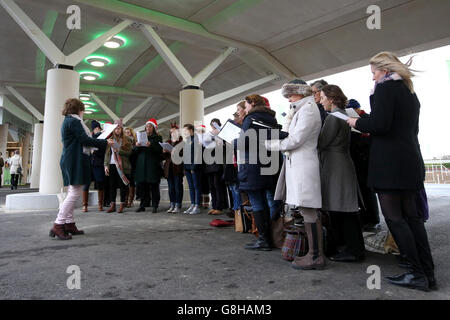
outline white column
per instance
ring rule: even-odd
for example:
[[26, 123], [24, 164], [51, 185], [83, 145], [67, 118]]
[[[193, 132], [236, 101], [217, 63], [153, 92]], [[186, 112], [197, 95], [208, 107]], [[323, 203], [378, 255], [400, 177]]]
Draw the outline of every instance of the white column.
[[47, 80], [45, 106], [42, 146], [41, 171], [40, 176], [39, 192], [43, 194], [57, 194], [61, 192], [63, 185], [60, 166], [59, 164], [62, 151], [61, 133], [60, 132], [63, 120], [62, 111], [65, 101], [70, 98], [79, 98], [79, 75], [76, 71], [65, 69], [50, 69], [47, 74]]
[[32, 188], [39, 188], [40, 176], [41, 165], [42, 147], [43, 132], [44, 124], [42, 123], [36, 123], [34, 126], [34, 132], [32, 159], [31, 175], [30, 186]]
[[180, 128], [188, 123], [193, 125], [197, 120], [203, 123], [204, 111], [204, 93], [202, 90], [193, 88], [187, 88], [180, 91]]
[[[0, 125], [0, 152], [2, 153], [2, 157], [5, 163], [9, 155], [7, 153], [7, 147], [8, 135], [9, 125], [10, 124], [6, 123], [2, 125]], [[3, 182], [4, 174], [2, 174], [1, 177], [0, 185], [3, 186]], [[3, 172], [5, 169], [5, 167], [3, 167]]]
[[29, 172], [28, 163], [29, 165], [30, 159], [30, 154], [31, 138], [31, 134], [30, 132], [26, 132], [25, 137], [23, 140], [23, 145], [22, 152], [21, 157], [22, 155], [22, 175], [23, 173], [22, 179], [22, 183], [26, 184], [28, 180]]

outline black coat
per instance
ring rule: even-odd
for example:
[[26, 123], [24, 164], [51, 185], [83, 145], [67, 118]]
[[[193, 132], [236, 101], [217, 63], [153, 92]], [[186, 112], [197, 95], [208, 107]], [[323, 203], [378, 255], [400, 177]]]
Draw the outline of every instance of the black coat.
[[[238, 172], [239, 190], [252, 191], [267, 189], [275, 189], [277, 179], [282, 163], [280, 160], [279, 164], [280, 164], [276, 174], [272, 175], [261, 175], [261, 169], [265, 167], [270, 167], [271, 164], [263, 165], [260, 160], [259, 155], [259, 148], [263, 147], [266, 140], [270, 140], [271, 138], [272, 129], [267, 129], [256, 124], [255, 121], [259, 122], [276, 130], [280, 130], [280, 128], [275, 117], [275, 112], [264, 106], [255, 106], [244, 119], [242, 129], [244, 133], [250, 129], [256, 129], [256, 142], [242, 135], [239, 139], [235, 140], [235, 143], [238, 147], [238, 152], [241, 152], [241, 157], [243, 157], [238, 165]], [[254, 152], [258, 152], [257, 160], [256, 163], [250, 164], [251, 155], [250, 151]], [[267, 139], [263, 139], [261, 136], [261, 131], [267, 131]], [[245, 144], [245, 150], [239, 151], [239, 146]], [[252, 150], [249, 145], [258, 146]], [[276, 152], [278, 157], [281, 159], [280, 153]], [[271, 155], [270, 151], [267, 155]]]
[[[104, 161], [106, 149], [106, 146], [100, 146], [99, 148], [92, 153], [91, 157], [92, 161], [92, 165], [98, 167], [104, 167]], [[95, 139], [97, 139], [101, 134], [101, 132], [99, 132], [91, 136]]]
[[106, 148], [107, 142], [106, 140], [93, 139], [86, 134], [81, 124], [80, 120], [74, 118], [70, 116], [66, 116], [62, 124], [61, 133], [63, 145], [63, 149], [60, 162], [64, 186], [73, 185], [84, 185], [90, 183], [91, 179], [90, 175], [91, 171], [90, 164], [90, 156], [83, 153], [83, 146], [100, 148], [101, 147]]
[[158, 143], [162, 142], [162, 137], [158, 134], [154, 133], [150, 136], [148, 136], [148, 140], [150, 143], [150, 147], [144, 147], [142, 146], [136, 147], [134, 152], [136, 152], [137, 156], [135, 174], [135, 182], [138, 183], [153, 183], [151, 184], [159, 183], [162, 176], [163, 176], [162, 159], [162, 146]]
[[368, 186], [378, 189], [403, 190], [417, 190], [423, 188], [423, 182], [425, 178], [425, 170], [418, 140], [420, 103], [416, 95], [409, 90], [402, 80], [388, 81], [377, 85], [374, 95], [370, 96], [371, 112], [370, 117], [358, 119], [356, 123], [356, 129], [363, 132], [370, 133], [372, 141], [370, 150], [369, 161]]

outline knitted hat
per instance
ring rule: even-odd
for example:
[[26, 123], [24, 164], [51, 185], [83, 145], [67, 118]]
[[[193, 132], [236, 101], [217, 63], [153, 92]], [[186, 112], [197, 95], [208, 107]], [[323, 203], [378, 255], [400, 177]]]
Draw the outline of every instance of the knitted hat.
[[282, 86], [282, 94], [286, 99], [290, 95], [299, 95], [308, 96], [312, 95], [312, 88], [303, 80], [299, 79], [295, 79], [287, 83]]
[[348, 103], [347, 108], [350, 108], [357, 109], [361, 108], [361, 106], [358, 101], [354, 99], [350, 99]]
[[91, 125], [91, 130], [93, 130], [98, 127], [99, 128], [101, 129], [101, 125], [98, 121], [94, 120], [92, 120]]
[[156, 130], [158, 126], [157, 127], [157, 123], [156, 119], [152, 118], [150, 119], [146, 122], [146, 126], [147, 124], [151, 124]]
[[122, 127], [123, 129], [123, 123], [121, 119], [118, 119], [114, 121], [115, 122], [113, 123], [118, 125], [118, 127]]

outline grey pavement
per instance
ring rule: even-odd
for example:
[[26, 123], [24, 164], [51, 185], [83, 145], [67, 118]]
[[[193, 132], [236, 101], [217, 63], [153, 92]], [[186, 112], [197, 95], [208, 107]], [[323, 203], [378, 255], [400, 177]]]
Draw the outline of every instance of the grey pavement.
[[[382, 277], [399, 273], [394, 256], [369, 253], [363, 263], [337, 263], [329, 261], [326, 269], [322, 271], [299, 271], [291, 268], [290, 263], [282, 259], [279, 249], [268, 252], [254, 252], [246, 250], [242, 246], [254, 239], [254, 235], [235, 233], [233, 228], [213, 228], [208, 225], [213, 218], [229, 219], [224, 215], [212, 217], [205, 212], [199, 215], [173, 214], [164, 213], [169, 204], [162, 204], [159, 213], [153, 214], [149, 212], [136, 213], [129, 208], [125, 214], [97, 212], [94, 207], [90, 207], [91, 212], [83, 213], [79, 209], [75, 212], [77, 225], [87, 233], [67, 241], [51, 239], [48, 234], [57, 211], [8, 212], [0, 211], [0, 299], [177, 299], [188, 300], [269, 299], [280, 300], [303, 299], [450, 299], [449, 270], [450, 240], [448, 234], [450, 227], [450, 194], [446, 188], [437, 192], [428, 192], [431, 218], [426, 224], [435, 261], [439, 290], [427, 293], [393, 286], [382, 279], [380, 289], [368, 290], [366, 283], [368, 278], [367, 267], [371, 265], [380, 265]], [[67, 281], [72, 274], [67, 273], [67, 268], [72, 265], [80, 266], [81, 274], [81, 289], [68, 290]], [[9, 192], [3, 189], [0, 193], [0, 202], [4, 204], [4, 196]]]

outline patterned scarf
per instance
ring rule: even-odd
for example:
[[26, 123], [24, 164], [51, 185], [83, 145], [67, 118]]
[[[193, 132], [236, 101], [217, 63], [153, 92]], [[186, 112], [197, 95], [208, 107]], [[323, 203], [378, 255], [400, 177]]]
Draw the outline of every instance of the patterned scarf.
[[[123, 168], [121, 156], [120, 156], [118, 150], [117, 152], [115, 151], [111, 148], [116, 166], [118, 173], [123, 182], [126, 186], [130, 183], [129, 181], [123, 172]], [[117, 141], [114, 139], [115, 142], [120, 145], [119, 151], [122, 146], [122, 142], [121, 140]]]
[[387, 81], [391, 81], [402, 80], [404, 79], [397, 73], [388, 73], [381, 79], [375, 82], [374, 88], [371, 91], [371, 95], [373, 95], [376, 89], [377, 85], [383, 83]]

